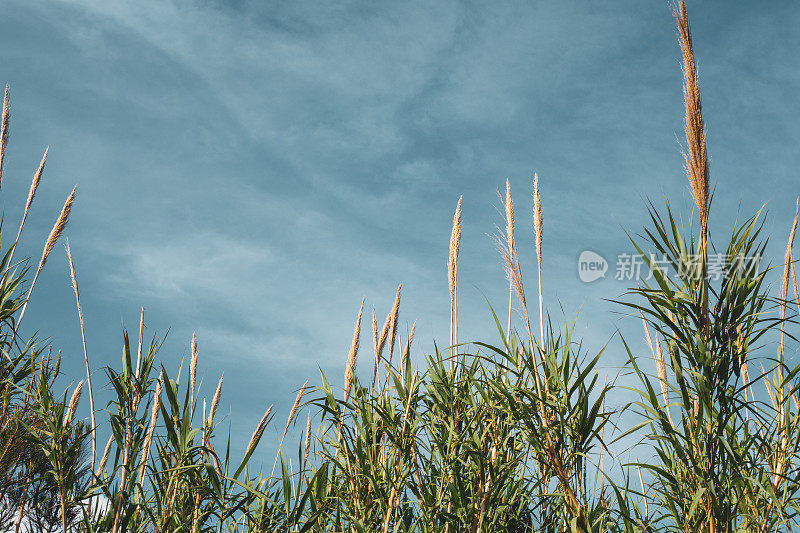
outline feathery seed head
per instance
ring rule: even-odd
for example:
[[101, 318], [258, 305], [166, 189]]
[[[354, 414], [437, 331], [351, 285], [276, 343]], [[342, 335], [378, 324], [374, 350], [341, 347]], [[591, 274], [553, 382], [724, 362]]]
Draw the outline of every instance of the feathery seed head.
[[10, 115], [9, 98], [9, 86], [6, 84], [4, 95], [2, 114], [2, 121], [0, 127], [0, 185], [2, 182], [2, 174], [5, 151], [8, 140]]
[[190, 385], [192, 392], [195, 388], [196, 380], [196, 376], [198, 357], [197, 340], [196, 335], [197, 334], [193, 333], [191, 344], [191, 349], [192, 355], [190, 365]]
[[287, 434], [288, 429], [295, 417], [303, 397], [306, 392], [308, 384], [308, 379], [306, 381], [299, 391], [297, 395], [288, 417], [286, 426], [284, 430], [282, 439]]
[[507, 178], [506, 187], [506, 193], [504, 202], [506, 218], [506, 239], [509, 251], [509, 254], [513, 259], [515, 247], [514, 228], [514, 210], [512, 197], [511, 195], [510, 182]]
[[706, 146], [706, 140], [700, 95], [698, 76], [693, 50], [692, 39], [688, 18], [684, 1], [682, 0], [673, 13], [677, 24], [683, 57], [684, 91], [686, 119], [685, 130], [687, 145], [687, 151], [684, 155], [686, 168], [694, 198], [700, 214], [701, 231], [705, 232], [707, 226], [710, 198], [710, 180]]
[[82, 379], [78, 384], [73, 392], [68, 405], [67, 411], [65, 415], [65, 421], [68, 423], [72, 423], [77, 406], [83, 389], [84, 382]]
[[541, 202], [539, 188], [538, 174], [534, 173], [534, 221], [535, 239], [537, 259], [540, 269], [542, 262], [542, 248], [543, 224]]
[[399, 314], [399, 309], [402, 285], [401, 283], [397, 290], [396, 297], [389, 315], [386, 320], [389, 324], [389, 328], [387, 356], [387, 360], [391, 365], [392, 355], [397, 333], [397, 325]]
[[412, 328], [408, 338], [406, 342], [406, 345], [401, 355], [401, 369], [405, 369], [406, 360], [409, 355], [409, 351], [413, 340], [416, 325], [416, 321], [412, 324]]
[[114, 440], [113, 434], [109, 439], [103, 453], [101, 460], [97, 469], [94, 475], [99, 478], [101, 474], [102, 474], [104, 470], [110, 455], [110, 451]]
[[246, 450], [245, 455], [248, 455], [254, 448], [256, 444], [259, 440], [265, 429], [269, 421], [270, 415], [273, 407], [270, 406], [260, 421], [258, 425], [255, 429], [247, 446]]
[[307, 419], [306, 432], [304, 446], [304, 463], [307, 462], [310, 450], [311, 436], [311, 414], [309, 410]]
[[457, 281], [457, 270], [460, 244], [461, 234], [461, 208], [463, 196], [459, 198], [454, 216], [450, 242], [448, 266], [448, 278], [451, 301], [453, 304], [455, 297], [455, 292]]
[[39, 166], [33, 177], [27, 198], [23, 215], [20, 231], [26, 219], [42, 177], [46, 162], [47, 156], [49, 151], [49, 147], [47, 147], [40, 162]]
[[209, 425], [213, 422], [214, 417], [219, 405], [224, 375], [224, 372], [219, 381], [214, 395], [212, 401], [207, 421]]
[[[347, 361], [345, 374], [344, 397], [344, 401], [346, 402], [349, 396], [355, 372], [359, 345], [361, 320], [365, 299], [366, 298], [362, 298], [362, 301], [356, 322], [353, 339], [351, 345]], [[373, 322], [374, 320], [374, 309], [373, 311]]]
[[66, 201], [58, 218], [49, 235], [44, 248], [43, 253], [36, 272], [41, 272], [49, 255], [66, 227], [74, 200], [76, 192], [77, 186], [75, 186]]

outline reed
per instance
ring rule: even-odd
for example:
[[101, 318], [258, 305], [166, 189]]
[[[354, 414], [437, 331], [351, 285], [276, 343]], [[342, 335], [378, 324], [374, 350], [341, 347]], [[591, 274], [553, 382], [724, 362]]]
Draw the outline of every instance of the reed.
[[[344, 401], [347, 402], [351, 389], [355, 374], [359, 345], [361, 321], [365, 299], [363, 299], [359, 310], [354, 331], [353, 338], [347, 360], [344, 382]], [[374, 322], [374, 310], [373, 312], [373, 324]]]
[[453, 372], [454, 368], [454, 363], [452, 360], [454, 356], [453, 348], [457, 343], [457, 283], [458, 265], [462, 226], [461, 211], [463, 196], [460, 196], [458, 201], [453, 220], [453, 224], [451, 232], [448, 261], [448, 283], [450, 295], [450, 337], [451, 355], [450, 371]]
[[91, 445], [91, 469], [94, 470], [96, 458], [96, 431], [97, 427], [96, 423], [94, 399], [91, 377], [91, 372], [86, 345], [86, 341], [83, 315], [81, 306], [76, 272], [68, 241], [65, 245], [67, 254], [70, 272], [70, 276], [75, 297], [79, 321], [86, 374], [86, 381], [89, 393], [90, 413], [91, 428], [92, 432]]
[[0, 185], [2, 185], [2, 176], [6, 149], [8, 141], [10, 116], [9, 93], [9, 86], [6, 85], [4, 93], [2, 112], [2, 117], [0, 123]]

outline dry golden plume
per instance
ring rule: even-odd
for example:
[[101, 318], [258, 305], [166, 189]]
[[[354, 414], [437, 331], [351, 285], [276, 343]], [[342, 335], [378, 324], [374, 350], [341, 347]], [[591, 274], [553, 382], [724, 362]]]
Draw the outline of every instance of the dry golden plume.
[[657, 330], [655, 333], [655, 344], [652, 340], [646, 320], [642, 314], [642, 320], [647, 342], [655, 361], [665, 407], [671, 424], [672, 424], [671, 412], [669, 406], [669, 390], [665, 362]]
[[455, 294], [457, 282], [457, 272], [461, 234], [462, 229], [461, 214], [462, 202], [463, 196], [459, 198], [454, 216], [450, 242], [448, 264], [448, 278], [451, 302], [452, 306], [455, 302]]
[[77, 184], [66, 200], [57, 220], [52, 229], [47, 239], [39, 265], [37, 269], [37, 274], [41, 271], [48, 257], [58, 240], [62, 235], [67, 225], [75, 197]]
[[535, 239], [537, 259], [540, 269], [542, 262], [542, 248], [543, 226], [542, 210], [541, 203], [538, 174], [534, 173], [534, 211], [533, 215]]
[[192, 403], [194, 403], [194, 394], [196, 382], [196, 378], [198, 358], [197, 338], [195, 333], [193, 333], [191, 344], [190, 378], [190, 387], [192, 399]]
[[261, 437], [269, 421], [271, 412], [273, 407], [271, 405], [267, 410], [257, 426], [254, 431], [249, 441], [246, 449], [245, 456], [249, 455], [253, 450], [257, 443]]
[[346, 402], [349, 396], [354, 377], [359, 346], [361, 321], [364, 306], [365, 298], [363, 298], [361, 304], [358, 314], [355, 326], [354, 333], [346, 365], [344, 391], [344, 401]]
[[697, 69], [694, 57], [692, 39], [685, 3], [681, 1], [678, 7], [673, 13], [677, 24], [681, 47], [683, 55], [684, 93], [686, 118], [685, 131], [687, 146], [687, 150], [684, 154], [686, 168], [694, 198], [700, 214], [701, 230], [704, 234], [707, 226], [710, 198], [710, 178], [706, 147], [706, 138], [703, 118]]
[[786, 316], [786, 310], [788, 291], [788, 284], [793, 262], [793, 257], [792, 248], [798, 222], [798, 214], [800, 214], [800, 199], [796, 204], [796, 213], [790, 233], [784, 258], [784, 269], [781, 288], [781, 302], [780, 306], [781, 330], [781, 343], [780, 341], [781, 352], [780, 356], [783, 360], [784, 345], [785, 325], [783, 321]]
[[387, 356], [387, 361], [391, 364], [392, 357], [397, 334], [397, 330], [402, 284], [398, 286], [395, 300], [393, 306], [387, 319], [390, 323], [390, 328], [388, 337]]
[[308, 412], [305, 434], [304, 451], [304, 455], [303, 460], [304, 464], [307, 463], [308, 458], [310, 450], [311, 436], [311, 411]]
[[210, 409], [207, 420], [207, 424], [210, 425], [212, 424], [217, 410], [220, 402], [222, 387], [224, 376], [224, 372], [219, 381], [215, 393], [212, 400]]
[[6, 84], [4, 95], [2, 114], [2, 121], [0, 127], [0, 186], [2, 183], [2, 176], [4, 157], [8, 140], [10, 116], [9, 99], [9, 86]]
[[84, 384], [84, 380], [81, 380], [76, 387], [70, 399], [67, 410], [65, 416], [65, 421], [68, 423], [72, 423], [78, 403], [80, 399], [82, 392]]
[[405, 369], [406, 364], [406, 360], [409, 356], [409, 352], [413, 339], [415, 333], [416, 321], [412, 325], [411, 331], [406, 341], [406, 344], [401, 355], [401, 370]]
[[104, 450], [104, 452], [98, 467], [95, 472], [95, 476], [99, 479], [104, 470], [110, 455], [111, 447], [114, 441], [113, 434], [108, 440], [107, 444]]

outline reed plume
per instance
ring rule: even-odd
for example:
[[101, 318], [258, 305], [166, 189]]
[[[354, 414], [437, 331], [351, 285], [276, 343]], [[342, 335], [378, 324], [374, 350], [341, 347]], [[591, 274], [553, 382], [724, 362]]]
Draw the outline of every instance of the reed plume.
[[191, 353], [192, 353], [190, 365], [190, 380], [191, 400], [191, 404], [194, 405], [194, 396], [196, 381], [196, 377], [198, 357], [197, 340], [196, 335], [197, 334], [193, 333], [191, 344]]
[[89, 392], [90, 412], [90, 417], [92, 429], [92, 435], [91, 444], [92, 448], [91, 463], [91, 469], [94, 470], [96, 458], [96, 426], [95, 411], [93, 397], [93, 389], [91, 379], [91, 374], [86, 345], [84, 322], [80, 300], [76, 271], [68, 242], [66, 242], [66, 249], [69, 265], [72, 284], [75, 297], [81, 333], [82, 345], [84, 354], [85, 366], [87, 378], [87, 384]]
[[538, 173], [534, 173], [534, 211], [533, 216], [535, 241], [537, 258], [538, 272], [539, 309], [540, 327], [540, 346], [543, 348], [545, 340], [544, 338], [543, 315], [542, 281], [541, 277], [542, 265], [542, 250], [543, 228], [543, 223], [541, 201], [539, 189]]
[[657, 331], [655, 333], [655, 345], [652, 341], [646, 319], [642, 316], [643, 325], [647, 342], [655, 361], [665, 407], [670, 423], [674, 427], [671, 415], [671, 411], [669, 405], [669, 391], [666, 370], [666, 366]]
[[781, 288], [781, 299], [780, 312], [781, 324], [780, 328], [781, 332], [781, 361], [783, 361], [784, 349], [785, 324], [788, 289], [788, 284], [793, 262], [793, 257], [792, 248], [798, 222], [798, 214], [800, 214], [800, 199], [796, 204], [796, 213], [790, 233], [784, 258], [784, 269]]
[[309, 410], [307, 417], [306, 432], [305, 437], [304, 448], [303, 463], [306, 464], [309, 456], [311, 440], [311, 413]]
[[412, 326], [411, 331], [406, 341], [406, 344], [401, 355], [401, 369], [404, 369], [406, 365], [406, 360], [409, 356], [409, 352], [414, 336], [416, 324], [416, 320]]
[[[391, 351], [393, 350], [394, 338], [396, 331], [396, 322], [399, 311], [399, 307], [402, 284], [398, 286], [396, 297], [392, 307], [385, 321], [380, 334], [377, 338], [375, 345], [375, 362], [372, 386], [374, 387], [377, 377], [378, 371], [382, 357], [383, 351], [388, 338], [389, 342], [389, 352], [388, 360], [391, 361]], [[373, 311], [373, 335], [376, 330], [375, 326], [374, 309]]]
[[308, 380], [306, 380], [304, 384], [299, 391], [294, 402], [287, 420], [287, 424], [283, 433], [283, 437], [285, 437], [289, 427], [296, 416], [299, 407], [303, 397], [308, 389]]
[[[506, 224], [505, 236], [499, 233], [492, 236], [503, 260], [505, 270], [510, 283], [509, 292], [508, 322], [507, 329], [508, 335], [506, 340], [510, 349], [511, 321], [513, 295], [515, 291], [520, 302], [533, 358], [535, 367], [537, 370], [534, 374], [537, 391], [541, 398], [542, 387], [538, 369], [539, 363], [534, 346], [522, 275], [514, 241], [514, 221], [513, 202], [511, 196], [510, 183], [507, 179], [506, 195], [504, 201]], [[545, 379], [544, 386], [549, 395], [549, 383]]]
[[390, 321], [390, 328], [388, 337], [387, 354], [387, 360], [390, 365], [392, 360], [394, 347], [397, 335], [397, 330], [402, 284], [399, 284], [396, 294], [396, 297], [389, 315], [386, 319]]
[[9, 86], [6, 85], [4, 93], [2, 116], [2, 121], [0, 127], [0, 186], [2, 183], [2, 177], [4, 158], [8, 140], [10, 116], [9, 97]]
[[[457, 274], [461, 234], [461, 209], [463, 196], [461, 196], [458, 201], [453, 221], [450, 242], [448, 264], [448, 280], [450, 295], [450, 344], [452, 348], [457, 342]], [[450, 370], [452, 375], [454, 363], [452, 359], [453, 354], [451, 349], [451, 353]]]
[[135, 375], [138, 379], [140, 373], [141, 367], [142, 356], [143, 348], [143, 339], [144, 317], [144, 309], [145, 308], [141, 307], [140, 315], [139, 334], [138, 338], [137, 357]]
[[[360, 335], [361, 320], [364, 306], [365, 298], [362, 301], [358, 314], [354, 331], [353, 339], [351, 345], [346, 365], [344, 391], [344, 401], [346, 402], [349, 396], [355, 372], [359, 345]], [[373, 312], [373, 323], [374, 321], [374, 310]]]
[[210, 425], [212, 424], [217, 410], [220, 402], [224, 373], [219, 380], [215, 393], [212, 400], [207, 420], [207, 424]]
[[710, 196], [710, 185], [709, 168], [706, 149], [706, 140], [700, 95], [698, 75], [693, 50], [692, 39], [685, 2], [681, 1], [674, 14], [677, 24], [683, 58], [685, 113], [685, 130], [688, 152], [683, 154], [692, 192], [700, 215], [701, 227], [705, 230], [709, 210]]
[[685, 114], [685, 131], [687, 150], [684, 154], [685, 165], [691, 188], [700, 217], [700, 249], [703, 267], [702, 302], [705, 323], [708, 324], [708, 280], [706, 276], [708, 228], [708, 220], [711, 197], [709, 165], [707, 157], [706, 140], [697, 69], [693, 50], [692, 39], [685, 2], [682, 0], [673, 14], [677, 24], [683, 58]]
[[[507, 259], [506, 263], [512, 268], [509, 274], [509, 292], [508, 315], [507, 333], [508, 337], [507, 341], [510, 345], [512, 311], [513, 295], [516, 276], [515, 261], [515, 239], [514, 234], [515, 230], [514, 223], [514, 209], [510, 186], [510, 182], [507, 178], [506, 185], [506, 191], [504, 205], [505, 209], [506, 227], [506, 235], [505, 240], [507, 248]], [[516, 289], [519, 293], [520, 288]], [[523, 303], [523, 298], [520, 303]]]
[[66, 413], [64, 418], [66, 424], [71, 424], [73, 421], [76, 409], [81, 396], [84, 384], [84, 380], [81, 380], [76, 387], [70, 399]]
[[108, 440], [98, 467], [95, 472], [95, 476], [99, 479], [104, 470], [108, 460], [110, 456], [110, 452], [114, 439], [113, 434]]
[[262, 435], [270, 418], [270, 415], [273, 407], [271, 405], [267, 410], [257, 426], [254, 431], [250, 439], [246, 448], [245, 456], [249, 455], [253, 450], [257, 442], [258, 442]]

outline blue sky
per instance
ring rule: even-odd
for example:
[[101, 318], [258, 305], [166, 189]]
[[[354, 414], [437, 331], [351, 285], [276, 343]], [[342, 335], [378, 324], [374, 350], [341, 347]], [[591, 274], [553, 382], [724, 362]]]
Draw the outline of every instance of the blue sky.
[[[47, 169], [24, 239], [25, 254], [36, 257], [65, 197], [77, 182], [78, 197], [68, 232], [81, 285], [92, 366], [119, 365], [122, 326], [136, 330], [140, 305], [146, 308], [147, 334], [169, 334], [160, 356], [168, 368], [176, 368], [196, 330], [207, 396], [225, 371], [223, 410], [234, 434], [245, 440], [268, 404], [279, 409], [273, 432], [266, 435], [266, 458], [300, 384], [319, 380], [318, 366], [339, 384], [361, 297], [384, 318], [402, 281], [401, 333], [417, 320], [416, 357], [447, 341], [449, 300], [445, 267], [452, 214], [459, 196], [465, 195], [460, 290], [462, 340], [497, 340], [484, 297], [502, 308], [507, 285], [489, 234], [500, 221], [496, 191], [509, 177], [515, 197], [522, 265], [533, 287], [535, 266], [530, 217], [533, 171], [540, 174], [545, 224], [543, 285], [546, 303], [555, 315], [575, 319], [587, 350], [597, 352], [620, 327], [638, 350], [643, 347], [639, 322], [619, 318], [620, 308], [603, 300], [620, 296], [627, 285], [609, 278], [585, 285], [576, 276], [579, 252], [590, 248], [610, 259], [630, 249], [624, 230], [637, 232], [646, 221], [645, 199], [666, 197], [687, 213], [691, 203], [680, 151], [683, 122], [679, 52], [668, 2], [316, 2], [64, 1], [42, 3], [5, 1], [0, 26], [0, 81], [11, 85], [14, 118], [1, 197], [6, 218], [17, 221], [32, 174], [45, 146], [51, 146]], [[767, 205], [772, 254], [780, 258], [797, 198], [800, 161], [800, 6], [786, 1], [769, 3], [689, 2], [707, 125], [713, 184], [712, 228], [725, 235], [735, 219]], [[59, 248], [46, 267], [25, 321], [29, 334], [38, 329], [64, 350], [66, 375], [81, 379], [82, 355], [65, 257]], [[624, 357], [616, 339], [600, 364], [613, 377]]]

